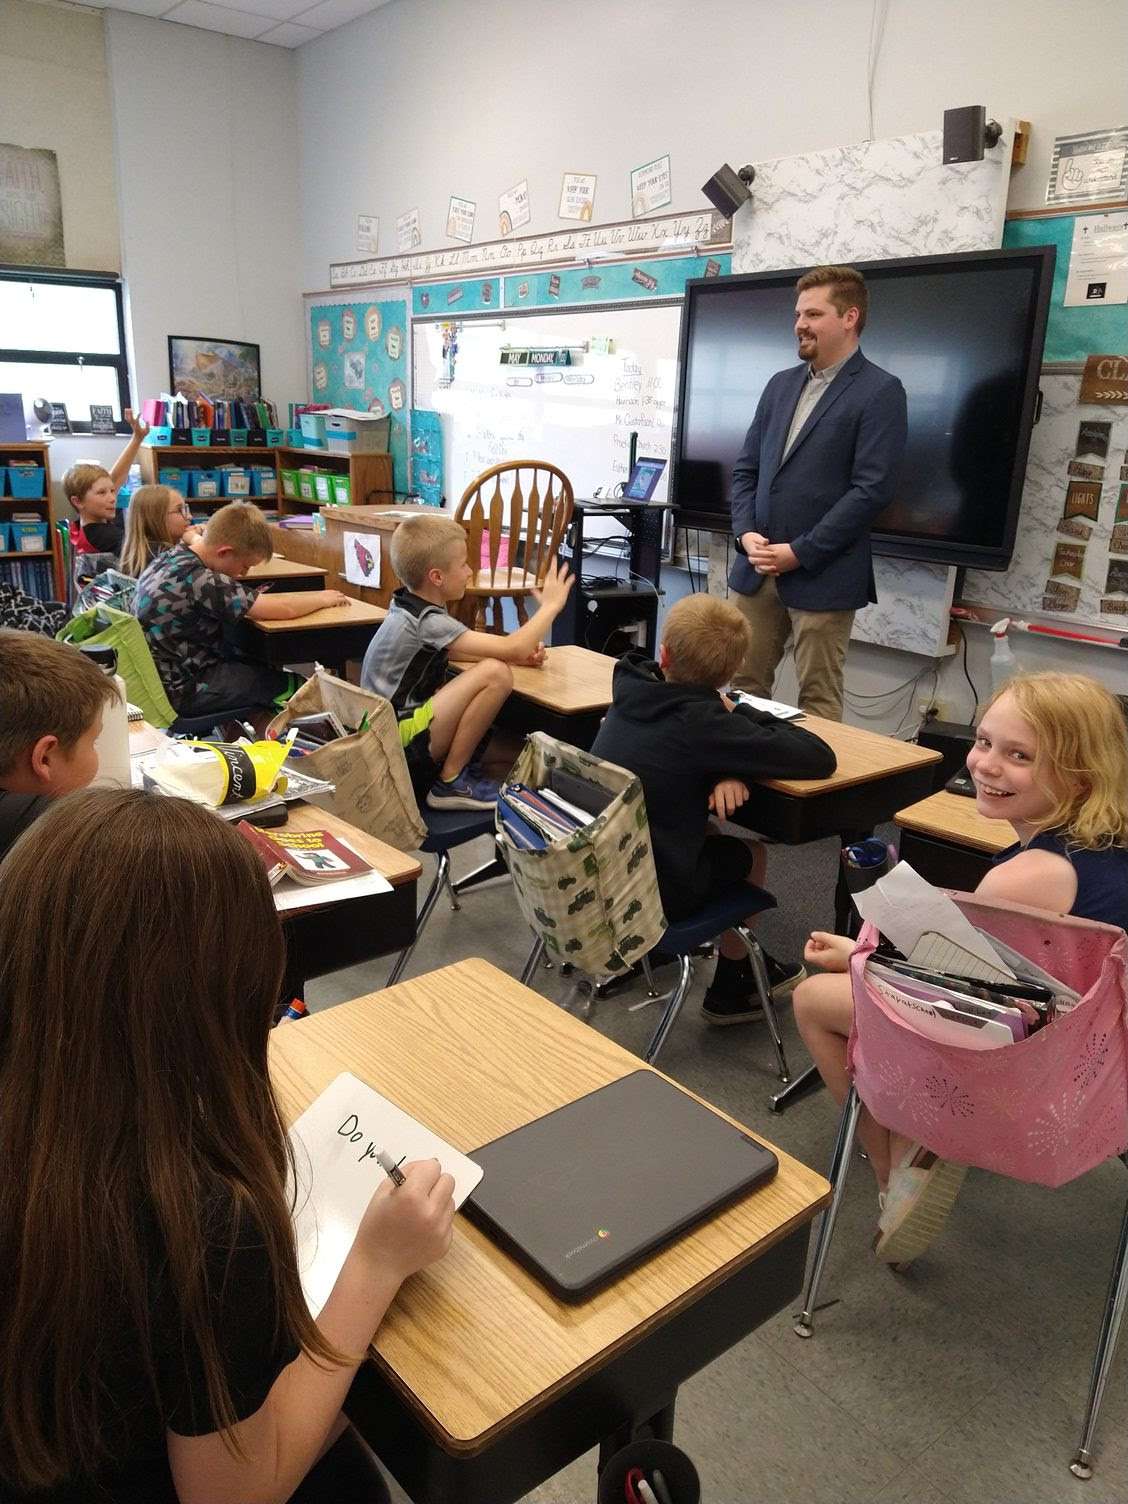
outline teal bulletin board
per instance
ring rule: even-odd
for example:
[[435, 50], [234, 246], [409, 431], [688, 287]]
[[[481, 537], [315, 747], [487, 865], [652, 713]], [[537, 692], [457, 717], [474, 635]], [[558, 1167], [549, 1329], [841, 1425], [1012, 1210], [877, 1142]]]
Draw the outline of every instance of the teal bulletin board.
[[393, 459], [394, 490], [404, 493], [409, 489], [407, 431], [407, 306], [404, 298], [382, 301], [373, 298], [370, 291], [351, 302], [309, 307], [311, 364], [311, 387], [314, 402], [390, 416], [389, 448]]
[[1081, 215], [1066, 213], [1049, 216], [1008, 220], [1004, 226], [1003, 248], [1022, 248], [1049, 244], [1056, 248], [1056, 260], [1044, 354], [1042, 364], [1082, 363], [1092, 354], [1128, 354], [1128, 305], [1091, 305], [1065, 307], [1064, 300], [1075, 222]]

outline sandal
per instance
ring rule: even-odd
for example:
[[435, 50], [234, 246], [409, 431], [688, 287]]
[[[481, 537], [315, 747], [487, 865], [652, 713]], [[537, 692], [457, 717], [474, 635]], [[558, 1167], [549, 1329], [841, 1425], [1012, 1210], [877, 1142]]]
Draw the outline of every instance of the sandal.
[[891, 1264], [906, 1265], [927, 1249], [941, 1230], [955, 1200], [966, 1173], [966, 1167], [938, 1158], [929, 1151], [920, 1150], [909, 1163], [891, 1171], [885, 1207], [879, 1219], [873, 1250], [877, 1257]]

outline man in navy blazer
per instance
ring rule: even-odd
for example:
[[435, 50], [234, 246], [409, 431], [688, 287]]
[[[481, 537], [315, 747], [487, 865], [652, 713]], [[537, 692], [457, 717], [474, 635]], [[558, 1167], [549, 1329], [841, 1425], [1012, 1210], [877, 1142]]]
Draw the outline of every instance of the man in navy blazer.
[[866, 320], [868, 292], [861, 274], [850, 267], [818, 267], [798, 280], [795, 328], [801, 365], [773, 375], [766, 386], [733, 473], [732, 517], [738, 552], [729, 576], [730, 596], [754, 629], [752, 647], [735, 686], [768, 698], [789, 636], [793, 636], [801, 709], [841, 721], [844, 666], [855, 610], [876, 598], [870, 544], [870, 524], [894, 497], [907, 436], [906, 397], [901, 381], [865, 359], [858, 342]]

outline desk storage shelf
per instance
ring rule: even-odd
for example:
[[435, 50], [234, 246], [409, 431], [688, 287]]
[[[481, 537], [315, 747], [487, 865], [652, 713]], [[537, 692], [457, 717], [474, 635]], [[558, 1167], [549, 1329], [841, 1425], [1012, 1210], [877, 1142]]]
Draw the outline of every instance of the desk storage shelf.
[[[42, 600], [65, 601], [67, 597], [64, 570], [56, 533], [47, 443], [39, 442], [0, 443], [0, 480], [4, 481], [0, 493], [0, 579]], [[45, 548], [21, 549], [13, 527], [13, 514], [35, 515]], [[12, 494], [8, 466], [32, 466], [43, 474], [32, 476], [29, 484], [17, 482], [20, 490], [29, 489], [39, 494]]]

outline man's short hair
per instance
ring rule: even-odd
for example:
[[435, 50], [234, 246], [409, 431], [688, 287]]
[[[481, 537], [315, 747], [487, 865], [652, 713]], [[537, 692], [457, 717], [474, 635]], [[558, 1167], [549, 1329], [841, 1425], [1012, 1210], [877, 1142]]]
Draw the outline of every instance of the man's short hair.
[[395, 530], [391, 544], [391, 562], [395, 574], [411, 590], [417, 590], [432, 567], [445, 568], [452, 562], [458, 544], [466, 545], [467, 535], [461, 524], [448, 517], [413, 516], [404, 520]]
[[21, 755], [46, 735], [54, 735], [65, 750], [73, 748], [94, 722], [98, 714], [116, 693], [114, 684], [91, 659], [74, 647], [36, 633], [0, 627], [0, 779], [12, 771]]
[[83, 462], [71, 466], [63, 476], [63, 488], [66, 499], [71, 501], [83, 499], [89, 489], [104, 477], [109, 478], [110, 474], [102, 465], [90, 462]]
[[232, 502], [213, 512], [206, 525], [203, 536], [204, 543], [212, 547], [230, 546], [238, 557], [260, 561], [270, 558], [273, 552], [273, 544], [268, 525], [257, 507], [247, 502]]
[[856, 332], [860, 336], [865, 326], [868, 309], [868, 288], [861, 273], [850, 267], [831, 265], [813, 268], [797, 280], [796, 287], [797, 293], [823, 287], [828, 290], [827, 295], [840, 316], [844, 316], [849, 308], [854, 307], [858, 310]]
[[666, 675], [673, 681], [717, 690], [728, 683], [743, 663], [751, 642], [751, 629], [739, 610], [729, 602], [703, 593], [697, 593], [682, 598], [671, 607], [664, 620], [661, 636], [670, 660]]

